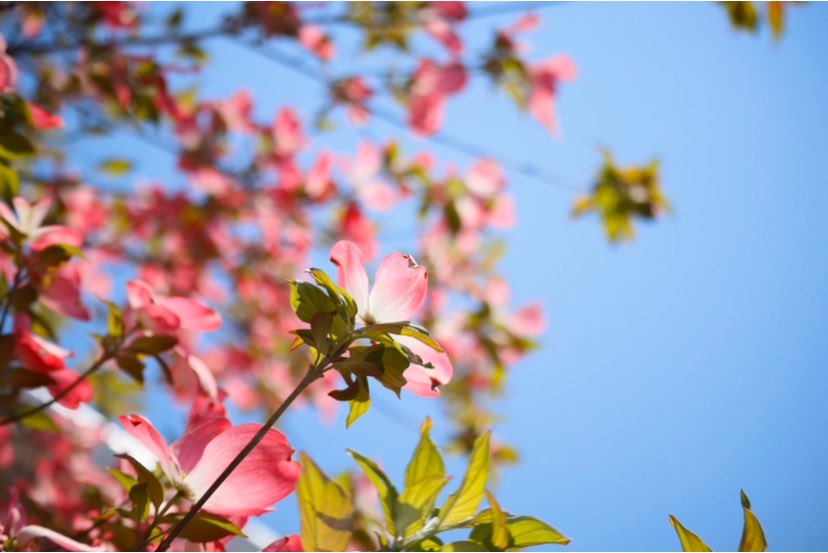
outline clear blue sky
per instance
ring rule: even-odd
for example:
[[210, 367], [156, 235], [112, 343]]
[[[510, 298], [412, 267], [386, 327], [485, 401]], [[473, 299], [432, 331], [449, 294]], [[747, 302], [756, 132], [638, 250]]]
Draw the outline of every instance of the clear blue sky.
[[[572, 222], [568, 217], [573, 193], [513, 174], [511, 181], [519, 212], [519, 227], [508, 235], [510, 250], [502, 269], [515, 287], [517, 301], [541, 300], [551, 321], [541, 349], [513, 370], [506, 398], [498, 405], [506, 419], [495, 431], [519, 446], [524, 463], [505, 472], [497, 492], [506, 510], [542, 517], [574, 539], [569, 550], [678, 550], [678, 543], [666, 515], [673, 513], [717, 550], [737, 547], [742, 523], [738, 489], [747, 489], [773, 550], [811, 550], [828, 548], [828, 460], [826, 391], [828, 387], [828, 262], [826, 147], [828, 143], [828, 34], [828, 5], [792, 7], [784, 42], [776, 45], [766, 31], [757, 36], [732, 32], [722, 8], [711, 4], [561, 4], [543, 10], [544, 30], [531, 36], [535, 56], [567, 51], [580, 67], [581, 79], [564, 88], [558, 108], [564, 136], [553, 141], [538, 125], [516, 112], [505, 98], [479, 83], [450, 106], [447, 130], [505, 156], [528, 160], [577, 181], [587, 182], [600, 163], [599, 147], [609, 146], [622, 164], [661, 159], [664, 184], [676, 211], [668, 220], [641, 228], [633, 245], [608, 246], [597, 220]], [[426, 413], [439, 418], [439, 404], [409, 397], [398, 403], [391, 395], [348, 432], [341, 421], [328, 428], [309, 412], [289, 415], [285, 428], [293, 445], [311, 453], [330, 473], [353, 466], [344, 450], [349, 446], [379, 460], [398, 480], [416, 440], [416, 426]], [[269, 118], [282, 104], [317, 105], [319, 87], [220, 39], [210, 44], [215, 64], [202, 81], [210, 95], [219, 96], [249, 87], [259, 100], [258, 114]], [[292, 499], [266, 520], [282, 533], [299, 531]], [[482, 44], [495, 26], [512, 18], [487, 18], [466, 26], [472, 44]], [[323, 140], [344, 151], [353, 151], [357, 137], [345, 130]], [[466, 166], [470, 158], [437, 146], [441, 159]], [[140, 167], [145, 176], [168, 174], [168, 169], [145, 161]], [[377, 124], [376, 135], [389, 137], [395, 129]], [[388, 249], [405, 246], [398, 234]], [[203, 18], [222, 7], [210, 5]]]

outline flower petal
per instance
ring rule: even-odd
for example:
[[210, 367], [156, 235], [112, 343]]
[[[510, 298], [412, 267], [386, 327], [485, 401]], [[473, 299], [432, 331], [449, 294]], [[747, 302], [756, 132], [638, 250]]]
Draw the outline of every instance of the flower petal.
[[331, 250], [330, 260], [339, 267], [339, 283], [355, 300], [360, 315], [364, 316], [368, 313], [369, 279], [364, 267], [364, 259], [361, 249], [354, 242], [344, 240], [336, 243]]
[[424, 267], [418, 265], [414, 259], [410, 256], [399, 253], [387, 255], [377, 270], [375, 283], [371, 291], [369, 301], [369, 309], [371, 314], [377, 322], [394, 322], [410, 320], [421, 309], [426, 297], [428, 273]]
[[[93, 386], [88, 380], [84, 379], [76, 385], [63, 397], [57, 402], [69, 409], [77, 409], [80, 404], [91, 402], [94, 394]], [[47, 387], [52, 397], [56, 397], [65, 390], [76, 383], [81, 376], [77, 373], [68, 369], [64, 369], [50, 372], [49, 377], [55, 382]]]
[[157, 458], [164, 473], [174, 480], [179, 481], [181, 472], [178, 462], [169, 445], [148, 420], [137, 414], [120, 416], [119, 420], [124, 428], [128, 432], [140, 442]]
[[275, 541], [270, 544], [261, 551], [265, 552], [305, 552], [299, 535], [291, 535]]
[[[300, 465], [291, 459], [293, 451], [284, 435], [271, 429], [264, 438], [208, 501], [204, 508], [213, 513], [226, 516], [245, 516], [263, 514], [275, 503], [294, 491], [300, 472]], [[207, 444], [199, 461], [186, 478], [184, 483], [198, 496], [203, 494], [260, 429], [262, 425], [250, 423], [238, 426], [223, 432]]]
[[443, 352], [439, 352], [410, 336], [394, 336], [395, 341], [405, 346], [423, 360], [435, 366], [431, 369], [416, 365], [410, 365], [405, 371], [403, 375], [407, 381], [405, 388], [415, 394], [424, 397], [436, 397], [440, 395], [438, 387], [449, 383], [453, 376], [453, 368], [450, 358]]
[[19, 547], [25, 548], [32, 541], [38, 538], [44, 538], [49, 540], [63, 549], [70, 551], [104, 551], [107, 549], [103, 546], [93, 546], [78, 542], [64, 535], [44, 527], [37, 525], [26, 525], [16, 535]]
[[177, 458], [182, 471], [189, 472], [198, 464], [207, 445], [220, 434], [230, 429], [233, 425], [226, 418], [218, 416], [210, 416], [199, 420], [196, 424], [188, 428], [183, 437], [171, 446]]
[[156, 299], [157, 303], [173, 312], [180, 320], [180, 325], [182, 329], [197, 331], [211, 331], [216, 330], [221, 326], [222, 322], [220, 314], [214, 310], [196, 301], [182, 297], [160, 297]]

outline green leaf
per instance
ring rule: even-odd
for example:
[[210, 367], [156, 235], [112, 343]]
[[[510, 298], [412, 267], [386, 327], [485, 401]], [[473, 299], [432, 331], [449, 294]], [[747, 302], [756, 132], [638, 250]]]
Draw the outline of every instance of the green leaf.
[[111, 158], [100, 163], [98, 170], [101, 172], [114, 177], [120, 177], [131, 171], [133, 168], [133, 162], [127, 159], [115, 158]]
[[114, 468], [108, 467], [106, 470], [110, 473], [123, 488], [128, 494], [129, 490], [139, 482], [135, 478], [119, 470]]
[[739, 547], [739, 552], [761, 552], [766, 551], [768, 545], [761, 525], [758, 519], [751, 510], [751, 505], [746, 493], [742, 490], [740, 493], [744, 514], [744, 522], [743, 531]]
[[327, 291], [330, 298], [338, 304], [344, 305], [346, 309], [345, 313], [347, 314], [349, 320], [353, 320], [357, 312], [357, 306], [355, 301], [349, 293], [343, 288], [334, 283], [332, 279], [323, 270], [316, 268], [312, 268], [308, 271], [317, 283]]
[[362, 334], [368, 337], [373, 337], [382, 334], [392, 334], [412, 337], [430, 347], [439, 353], [444, 351], [438, 343], [433, 338], [428, 330], [415, 322], [402, 321], [404, 322], [374, 324], [364, 328]]
[[468, 468], [460, 488], [449, 497], [439, 512], [440, 524], [439, 528], [446, 528], [472, 518], [475, 514], [484, 497], [490, 462], [490, 451], [489, 446], [490, 432], [486, 432], [476, 439], [471, 455]]
[[491, 507], [492, 518], [491, 529], [491, 536], [490, 540], [493, 546], [499, 550], [506, 550], [510, 542], [510, 533], [507, 525], [506, 516], [493, 494], [487, 490], [486, 496]]
[[[197, 543], [207, 543], [217, 541], [232, 535], [246, 537], [242, 530], [230, 521], [217, 515], [205, 512], [199, 512], [181, 532], [180, 538], [188, 540]], [[182, 517], [186, 514], [182, 513]]]
[[133, 506], [131, 512], [131, 518], [139, 522], [146, 520], [149, 516], [150, 508], [149, 510], [148, 492], [148, 488], [146, 483], [141, 482], [131, 487], [128, 493], [128, 495]]
[[153, 473], [134, 458], [127, 453], [117, 454], [116, 457], [127, 460], [136, 472], [138, 482], [146, 485], [148, 497], [154, 506], [158, 508], [164, 500], [164, 489], [157, 477]]
[[10, 159], [20, 159], [30, 156], [36, 152], [35, 144], [29, 138], [18, 132], [13, 130], [8, 130], [0, 134], [0, 156]]
[[350, 542], [353, 526], [353, 509], [352, 500], [341, 486], [328, 478], [304, 452], [301, 456], [302, 472], [296, 491], [300, 510], [302, 543], [306, 551], [343, 551]]
[[382, 504], [388, 534], [392, 536], [399, 536], [395, 524], [399, 494], [394, 486], [390, 481], [387, 476], [374, 462], [353, 450], [348, 450], [349, 454], [353, 457], [359, 466], [376, 488]]
[[430, 418], [426, 418], [421, 427], [421, 435], [417, 446], [406, 469], [405, 482], [406, 489], [427, 477], [434, 476], [445, 477], [445, 465], [441, 455], [436, 445], [430, 438], [430, 431], [432, 423]]
[[395, 522], [397, 533], [407, 538], [411, 537], [423, 528], [431, 514], [435, 504], [441, 492], [450, 479], [449, 477], [433, 475], [428, 476], [406, 488], [398, 499]]
[[0, 200], [11, 201], [12, 198], [20, 195], [20, 178], [18, 172], [12, 167], [4, 163], [0, 162]]
[[116, 356], [117, 365], [132, 378], [135, 382], [142, 384], [144, 383], [144, 374], [145, 364], [135, 355], [131, 355], [128, 353], [123, 353]]
[[326, 312], [335, 314], [337, 310], [336, 306], [327, 294], [320, 288], [310, 283], [299, 281], [290, 281], [291, 293], [290, 302], [299, 319], [305, 322], [310, 323], [317, 314]]
[[120, 307], [112, 302], [106, 302], [108, 307], [108, 335], [114, 337], [120, 337], [123, 335], [124, 329], [123, 313]]
[[359, 376], [357, 380], [359, 384], [359, 387], [356, 398], [350, 400], [350, 409], [346, 421], [346, 428], [349, 428], [353, 424], [370, 409], [371, 403], [368, 380], [363, 376]]
[[[491, 517], [492, 521], [478, 525], [473, 530], [470, 537], [483, 543], [489, 543], [495, 548], [508, 551], [519, 550], [530, 547], [552, 544], [563, 545], [569, 544], [571, 540], [551, 526], [536, 518], [527, 516], [512, 516], [505, 518], [506, 546], [501, 547], [495, 543], [496, 525], [495, 521], [499, 515], [495, 515], [495, 507], [496, 503], [492, 503]], [[500, 544], [503, 544], [502, 535], [498, 539]]]
[[469, 540], [452, 542], [443, 546], [442, 551], [451, 552], [476, 552], [485, 551], [485, 547], [481, 544], [477, 542]]
[[700, 537], [686, 528], [671, 514], [669, 517], [671, 523], [674, 527], [678, 535], [683, 551], [688, 552], [711, 552], [712, 550]]
[[60, 428], [45, 412], [41, 411], [30, 415], [19, 421], [21, 425], [31, 429], [41, 431], [60, 432]]
[[139, 337], [130, 343], [125, 349], [125, 351], [148, 355], [153, 355], [161, 353], [173, 348], [178, 342], [177, 338], [171, 336], [157, 335], [151, 336], [143, 336]]

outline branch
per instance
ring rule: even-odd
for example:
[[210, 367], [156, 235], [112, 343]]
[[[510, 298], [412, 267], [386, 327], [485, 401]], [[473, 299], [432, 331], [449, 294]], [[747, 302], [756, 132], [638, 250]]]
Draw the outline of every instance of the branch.
[[270, 417], [242, 450], [236, 456], [202, 496], [193, 504], [186, 516], [170, 529], [169, 533], [156, 550], [160, 552], [167, 551], [172, 543], [203, 507], [210, 498], [244, 460], [265, 437], [289, 406], [303, 393], [306, 388], [321, 376], [324, 363], [320, 365], [314, 364], [291, 393]]
[[93, 374], [115, 355], [111, 353], [106, 353], [83, 373], [71, 384], [57, 394], [50, 400], [40, 405], [0, 420], [0, 427], [9, 424], [22, 420], [29, 417], [50, 407], [65, 397], [83, 381]]

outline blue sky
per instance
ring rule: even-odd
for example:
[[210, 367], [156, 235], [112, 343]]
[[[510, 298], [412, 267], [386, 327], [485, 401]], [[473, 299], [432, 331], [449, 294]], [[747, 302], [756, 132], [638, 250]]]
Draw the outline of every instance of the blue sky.
[[[641, 226], [634, 244], [608, 245], [596, 220], [571, 221], [572, 191], [513, 174], [511, 179], [520, 225], [508, 235], [510, 250], [501, 268], [514, 286], [516, 303], [539, 299], [551, 321], [541, 349], [513, 370], [505, 399], [497, 405], [505, 419], [495, 431], [520, 447], [523, 463], [504, 472], [497, 492], [502, 505], [511, 512], [540, 516], [574, 539], [571, 550], [659, 550], [679, 548], [666, 516], [671, 512], [716, 549], [735, 549], [741, 532], [740, 488], [746, 489], [774, 550], [811, 550], [828, 548], [827, 408], [828, 370], [827, 247], [828, 179], [823, 165], [828, 141], [828, 71], [826, 67], [828, 6], [791, 7], [785, 39], [776, 45], [766, 30], [757, 36], [733, 32], [721, 7], [710, 4], [560, 4], [543, 9], [544, 29], [531, 36], [534, 58], [567, 51], [580, 67], [580, 80], [564, 88], [558, 107], [563, 133], [558, 141], [481, 82], [450, 104], [446, 130], [506, 157], [528, 160], [585, 187], [600, 163], [600, 147], [610, 147], [620, 163], [641, 163], [657, 156], [674, 213], [661, 223]], [[354, 466], [344, 452], [348, 446], [377, 459], [399, 480], [424, 414], [437, 418], [436, 436], [445, 437], [438, 403], [407, 397], [401, 403], [389, 395], [353, 429], [324, 425], [310, 412], [291, 413], [283, 427], [296, 448], [308, 450], [329, 473]], [[264, 118], [286, 103], [309, 109], [319, 100], [319, 87], [228, 42], [211, 42], [214, 66], [201, 81], [209, 95], [223, 96], [244, 87], [253, 90]], [[289, 534], [299, 529], [292, 498], [266, 519], [278, 530]], [[493, 28], [513, 18], [484, 18], [465, 27], [471, 44], [484, 44]], [[345, 151], [354, 151], [355, 135], [337, 131], [322, 141]], [[450, 149], [435, 147], [441, 159], [465, 167], [471, 159]], [[146, 161], [140, 167], [144, 175], [169, 174], [163, 163]], [[397, 130], [377, 123], [376, 136], [393, 136]], [[407, 241], [396, 238], [387, 248], [402, 248]], [[425, 142], [406, 139], [415, 148], [431, 147]], [[221, 9], [213, 4], [199, 18]], [[461, 464], [451, 463], [459, 479]]]

